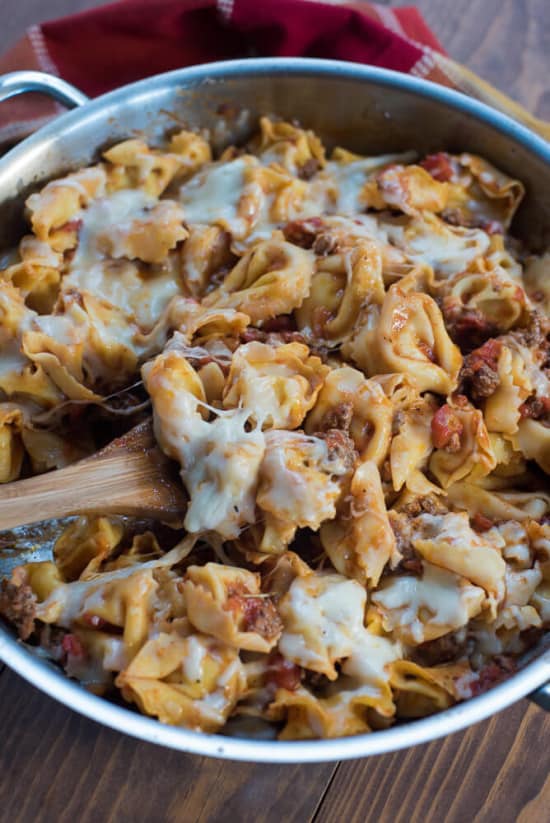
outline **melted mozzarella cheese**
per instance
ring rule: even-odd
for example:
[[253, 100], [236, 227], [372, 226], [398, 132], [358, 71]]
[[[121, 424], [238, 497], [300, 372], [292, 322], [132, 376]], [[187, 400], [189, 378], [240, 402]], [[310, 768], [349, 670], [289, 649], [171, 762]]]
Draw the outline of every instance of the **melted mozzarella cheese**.
[[354, 648], [355, 637], [363, 630], [364, 611], [367, 593], [359, 583], [336, 574], [317, 574], [295, 579], [280, 605], [280, 613], [283, 619], [284, 629], [279, 644], [279, 649], [284, 656], [298, 664], [317, 671], [327, 667], [327, 674], [331, 669], [334, 661], [349, 656]]
[[523, 525], [516, 521], [510, 520], [500, 524], [494, 529], [504, 541], [503, 554], [504, 558], [518, 567], [523, 569], [531, 566], [531, 550], [528, 536]]
[[261, 470], [262, 484], [258, 498], [258, 505], [282, 520], [303, 527], [318, 528], [321, 522], [335, 516], [335, 503], [340, 493], [338, 482], [333, 478], [345, 473], [346, 468], [342, 459], [330, 459], [326, 441], [298, 432], [290, 432], [283, 430], [273, 430], [265, 433], [266, 451]]
[[504, 545], [504, 541], [496, 531], [479, 535], [470, 528], [468, 516], [465, 512], [440, 515], [423, 514], [414, 520], [414, 532], [412, 543], [416, 550], [429, 562], [455, 573], [484, 588], [491, 597], [495, 604], [503, 599], [505, 592], [504, 582], [506, 567], [500, 551]]
[[30, 329], [37, 315], [34, 311], [26, 307], [15, 291], [10, 286], [3, 290], [0, 282], [0, 379], [4, 379], [11, 375], [20, 374], [30, 362], [21, 349], [21, 341], [25, 332]]
[[0, 347], [0, 380], [4, 379], [11, 375], [19, 375], [30, 363], [29, 359], [25, 356], [21, 350], [20, 341], [14, 340]]
[[87, 292], [117, 308], [137, 323], [144, 330], [150, 329], [158, 320], [172, 298], [180, 292], [178, 281], [169, 269], [154, 275], [141, 271], [138, 264], [125, 259], [115, 260], [107, 259], [100, 247], [100, 238], [105, 235], [106, 227], [112, 226], [123, 233], [133, 220], [143, 218], [146, 214], [145, 210], [152, 207], [156, 200], [141, 190], [120, 190], [106, 197], [93, 201], [87, 209], [81, 211], [79, 216], [82, 221], [77, 249], [62, 283], [63, 292]]
[[88, 208], [81, 210], [77, 216], [82, 222], [80, 227], [78, 246], [70, 267], [70, 271], [86, 270], [103, 259], [104, 255], [98, 247], [98, 236], [102, 234], [110, 227], [116, 228], [128, 222], [133, 218], [143, 215], [146, 208], [150, 208], [155, 204], [156, 199], [140, 189], [121, 189], [107, 196], [99, 198], [91, 202]]
[[359, 683], [364, 684], [386, 682], [388, 678], [387, 666], [402, 657], [401, 643], [373, 634], [365, 629], [357, 635], [352, 653], [343, 665], [342, 670], [343, 674], [357, 679]]
[[[246, 237], [246, 245], [258, 240], [267, 238], [284, 222], [326, 214], [356, 215], [364, 211], [366, 203], [362, 194], [365, 184], [374, 172], [393, 162], [406, 162], [413, 159], [415, 153], [408, 153], [360, 159], [347, 163], [330, 161], [310, 182], [299, 181], [301, 193], [286, 203], [285, 217], [278, 220], [271, 218], [272, 208], [277, 198], [277, 193], [266, 194], [259, 183], [248, 172], [270, 164], [273, 158], [268, 152], [260, 158], [246, 155], [227, 162], [208, 164], [179, 188], [179, 201], [183, 206], [186, 222], [193, 224], [218, 224], [232, 233], [237, 248], [243, 250], [242, 242]], [[295, 178], [289, 177], [289, 182], [299, 182]]]
[[325, 167], [316, 177], [312, 187], [314, 192], [319, 194], [323, 193], [328, 200], [327, 211], [344, 215], [358, 214], [364, 211], [366, 203], [362, 195], [365, 184], [373, 173], [390, 164], [412, 162], [416, 155], [415, 151], [398, 154], [391, 154], [362, 158], [346, 163], [331, 161], [327, 163]]
[[451, 227], [433, 216], [430, 220], [423, 218], [415, 218], [410, 221], [406, 228], [399, 224], [387, 223], [388, 238], [399, 248], [406, 252], [412, 261], [418, 263], [427, 263], [440, 275], [449, 276], [465, 270], [472, 261], [488, 250], [490, 243], [489, 235], [478, 229], [465, 229], [461, 227]]
[[204, 420], [199, 412], [199, 400], [183, 385], [178, 383], [178, 372], [156, 375], [149, 383], [146, 370], [145, 379], [153, 400], [156, 437], [164, 451], [180, 462], [182, 479], [190, 497], [189, 505], [184, 523], [187, 530], [192, 533], [213, 530], [228, 538], [237, 537], [243, 524], [254, 522], [256, 489], [259, 468], [265, 449], [264, 437], [260, 429], [254, 428], [247, 432], [245, 426], [251, 413], [245, 409], [222, 411], [211, 409], [218, 415], [211, 423]]
[[231, 231], [235, 237], [244, 236], [249, 228], [253, 215], [239, 214], [239, 206], [241, 199], [247, 192], [245, 177], [246, 169], [260, 165], [256, 157], [244, 156], [231, 161], [207, 165], [179, 188], [179, 201], [183, 207], [186, 223], [219, 224]]
[[186, 654], [182, 661], [181, 666], [184, 679], [192, 683], [200, 683], [203, 676], [203, 667], [208, 655], [208, 651], [203, 642], [196, 635], [192, 635], [186, 639]]
[[252, 418], [263, 428], [293, 429], [299, 425], [314, 402], [315, 382], [320, 383], [321, 366], [318, 360], [317, 376], [314, 371], [315, 366], [307, 348], [293, 344], [280, 346], [276, 349], [266, 344], [254, 341], [238, 348], [233, 355], [228, 389], [224, 395], [224, 404], [227, 409], [241, 404], [254, 411]]
[[109, 637], [105, 636], [102, 640], [102, 644], [104, 651], [104, 655], [102, 663], [105, 670], [115, 672], [121, 671], [128, 663], [125, 646], [123, 638], [117, 637]]
[[546, 397], [550, 396], [550, 380], [547, 375], [545, 369], [541, 368], [540, 353], [533, 350], [522, 344], [511, 334], [506, 340], [506, 345], [516, 352], [520, 355], [525, 365], [526, 374], [534, 392], [540, 397]]
[[87, 324], [79, 323], [77, 318], [69, 314], [70, 315], [47, 315], [37, 316], [33, 323], [33, 328], [50, 337], [58, 343], [67, 346], [71, 346], [82, 342], [87, 331]]
[[508, 606], [526, 606], [530, 600], [542, 580], [542, 574], [538, 566], [520, 571], [513, 571], [507, 568], [506, 577], [506, 598], [503, 605], [504, 609]]
[[420, 643], [443, 635], [466, 624], [470, 618], [479, 612], [485, 599], [485, 594], [482, 588], [468, 584], [464, 579], [453, 573], [423, 561], [423, 574], [421, 578], [410, 576], [395, 577], [372, 595], [372, 600], [382, 611], [385, 629], [393, 631], [406, 642]]
[[169, 567], [176, 564], [189, 554], [195, 542], [194, 538], [186, 538], [160, 558], [142, 563], [137, 566], [132, 565], [104, 573], [85, 581], [77, 581], [60, 585], [53, 591], [47, 599], [37, 605], [37, 618], [49, 623], [55, 623], [66, 628], [70, 628], [73, 622], [83, 613], [103, 606], [105, 602], [105, 587], [135, 576], [140, 579], [148, 578], [151, 571], [158, 568]]
[[254, 522], [254, 506], [258, 472], [265, 448], [262, 432], [258, 428], [248, 431], [244, 428], [250, 413], [246, 410], [233, 410], [220, 416], [212, 422], [202, 424], [199, 436], [192, 436], [180, 445], [180, 457], [182, 468], [182, 477], [190, 495], [190, 501], [184, 525], [191, 533], [213, 529], [226, 538], [237, 537], [244, 523]]

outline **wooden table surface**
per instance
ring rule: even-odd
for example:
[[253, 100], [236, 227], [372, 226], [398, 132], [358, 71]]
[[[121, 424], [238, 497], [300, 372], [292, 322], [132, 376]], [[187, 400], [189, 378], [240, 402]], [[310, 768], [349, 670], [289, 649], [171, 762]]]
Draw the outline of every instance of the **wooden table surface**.
[[[49, 699], [6, 669], [0, 671], [0, 822], [77, 821], [81, 823], [185, 821], [192, 822], [288, 821], [406, 823], [451, 821], [455, 823], [545, 823], [550, 820], [550, 717], [524, 700], [490, 720], [448, 738], [391, 755], [337, 764], [278, 766], [227, 763], [174, 752], [132, 740], [81, 717]], [[540, 117], [550, 118], [550, 3], [546, 0], [417, 0], [417, 5], [449, 53], [511, 95]], [[30, 23], [100, 4], [97, 0], [1, 0], [0, 51], [11, 45]]]

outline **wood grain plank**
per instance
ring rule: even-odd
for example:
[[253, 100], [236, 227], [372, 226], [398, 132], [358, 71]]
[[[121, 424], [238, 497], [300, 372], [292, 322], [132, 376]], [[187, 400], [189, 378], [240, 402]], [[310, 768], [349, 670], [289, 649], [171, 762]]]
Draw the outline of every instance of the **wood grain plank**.
[[311, 818], [336, 767], [332, 764], [289, 766], [228, 763], [175, 752], [128, 738], [81, 717], [49, 699], [8, 670], [0, 677], [0, 727], [2, 731], [0, 754], [0, 819], [14, 823], [45, 821], [80, 823], [186, 821], [227, 823], [252, 818], [256, 822], [279, 820], [300, 823]]
[[14, 2], [14, 0], [2, 0], [1, 8], [4, 13], [4, 6], [9, 13], [2, 14], [2, 24], [0, 28], [0, 52], [7, 50], [22, 36], [27, 28], [31, 25], [74, 13], [105, 4], [105, 0], [50, 0], [46, 3], [42, 0], [24, 0], [24, 2]]
[[387, 5], [396, 7], [414, 5], [421, 11], [427, 23], [437, 35], [449, 55], [461, 62], [541, 117], [550, 119], [550, 87], [548, 79], [548, 52], [550, 45], [550, 5], [547, 0], [415, 0], [414, 4], [406, 0], [381, 0]]
[[341, 764], [315, 819], [315, 823], [331, 823], [338, 818], [351, 823], [407, 823], [412, 820], [427, 823], [463, 823], [467, 821], [510, 823], [521, 820], [525, 823], [542, 823], [550, 817], [550, 757], [545, 743], [550, 733], [550, 717], [538, 708], [521, 701], [503, 713], [463, 732], [433, 743], [389, 755]]

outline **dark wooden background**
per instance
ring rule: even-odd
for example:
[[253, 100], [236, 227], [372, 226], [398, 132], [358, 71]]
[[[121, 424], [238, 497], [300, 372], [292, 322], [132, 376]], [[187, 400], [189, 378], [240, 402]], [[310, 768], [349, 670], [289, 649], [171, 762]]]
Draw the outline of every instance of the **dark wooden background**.
[[[395, 754], [337, 764], [278, 766], [227, 763], [173, 752], [127, 738], [72, 713], [29, 686], [9, 670], [0, 668], [0, 822], [13, 823], [41, 821], [91, 823], [159, 823], [163, 821], [214, 823], [249, 821], [384, 823], [547, 823], [550, 819], [550, 718], [525, 700], [480, 725], [442, 740]], [[550, 118], [550, 0], [417, 0], [416, 4], [449, 53], [540, 116]], [[101, 4], [93, 0], [0, 0], [0, 52], [13, 43], [31, 23]]]

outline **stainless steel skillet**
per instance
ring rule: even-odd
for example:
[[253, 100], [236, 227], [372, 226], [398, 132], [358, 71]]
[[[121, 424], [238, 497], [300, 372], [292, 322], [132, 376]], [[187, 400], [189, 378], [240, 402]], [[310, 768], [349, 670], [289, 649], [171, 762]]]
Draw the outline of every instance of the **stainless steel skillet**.
[[[0, 100], [28, 91], [41, 91], [78, 110], [59, 117], [0, 159], [0, 250], [14, 245], [23, 230], [22, 205], [26, 195], [41, 182], [96, 159], [100, 148], [137, 133], [152, 141], [179, 126], [210, 129], [218, 146], [247, 137], [259, 114], [273, 114], [297, 120], [318, 131], [328, 145], [337, 143], [362, 153], [390, 152], [413, 148], [423, 153], [441, 149], [477, 152], [526, 184], [527, 196], [514, 224], [514, 232], [535, 250], [550, 245], [550, 146], [531, 132], [493, 109], [445, 88], [398, 73], [347, 63], [298, 59], [257, 59], [213, 64], [175, 71], [132, 84], [90, 102], [78, 91], [57, 78], [28, 71], [0, 77]], [[485, 718], [528, 694], [550, 710], [550, 651], [542, 645], [532, 651], [517, 674], [487, 693], [439, 714], [368, 735], [326, 741], [284, 742], [201, 734], [167, 726], [93, 696], [25, 648], [8, 630], [0, 626], [0, 658], [31, 683], [80, 713], [139, 738], [189, 752], [232, 759], [271, 762], [309, 762], [351, 758], [387, 752], [435, 739]], [[45, 532], [33, 533], [21, 542], [34, 559], [48, 558], [52, 539]], [[0, 549], [0, 577], [8, 573], [15, 560], [13, 553]]]

